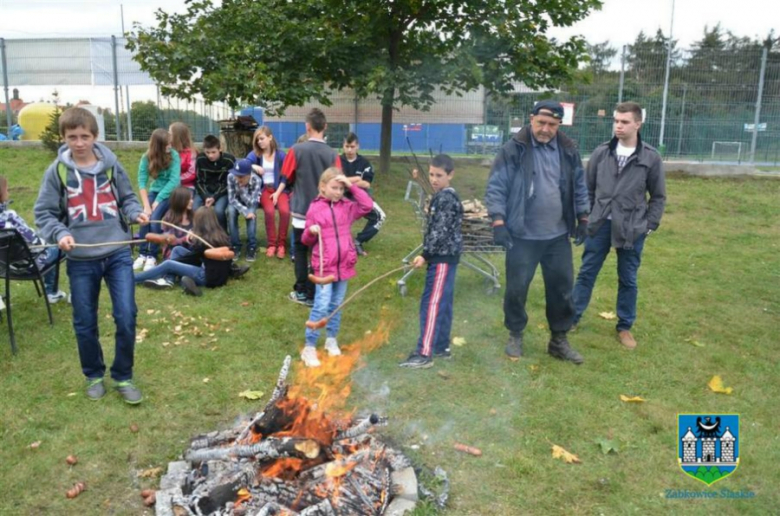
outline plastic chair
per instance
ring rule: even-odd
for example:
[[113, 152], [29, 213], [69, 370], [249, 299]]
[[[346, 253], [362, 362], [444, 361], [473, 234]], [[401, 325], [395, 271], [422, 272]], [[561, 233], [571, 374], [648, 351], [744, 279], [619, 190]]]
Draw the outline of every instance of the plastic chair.
[[17, 350], [12, 318], [11, 280], [34, 282], [39, 297], [43, 297], [46, 304], [50, 325], [54, 323], [50, 304], [45, 292], [43, 276], [53, 268], [57, 267], [57, 285], [59, 278], [59, 265], [63, 257], [61, 251], [57, 261], [41, 270], [36, 263], [35, 258], [27, 243], [20, 233], [14, 229], [2, 229], [0, 233], [0, 278], [5, 278], [5, 293], [3, 297], [6, 308], [12, 353], [16, 354]]

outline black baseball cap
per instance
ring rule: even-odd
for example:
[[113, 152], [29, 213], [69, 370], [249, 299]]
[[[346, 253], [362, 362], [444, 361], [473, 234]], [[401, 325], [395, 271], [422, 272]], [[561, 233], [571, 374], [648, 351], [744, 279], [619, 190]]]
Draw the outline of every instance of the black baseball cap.
[[561, 121], [564, 115], [564, 111], [563, 107], [559, 102], [551, 100], [544, 100], [536, 103], [531, 114], [536, 115], [541, 114], [551, 116]]

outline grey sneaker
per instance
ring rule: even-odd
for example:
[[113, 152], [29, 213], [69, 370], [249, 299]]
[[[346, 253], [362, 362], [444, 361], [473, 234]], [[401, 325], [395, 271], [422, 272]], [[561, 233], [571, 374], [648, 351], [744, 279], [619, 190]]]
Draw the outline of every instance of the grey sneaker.
[[127, 404], [135, 405], [141, 403], [142, 399], [142, 392], [137, 388], [132, 380], [120, 381], [115, 385], [115, 389], [121, 394]]
[[511, 359], [515, 360], [520, 358], [523, 354], [523, 339], [522, 334], [514, 334], [510, 333], [510, 336], [507, 342], [505, 349], [505, 354]]
[[581, 365], [584, 361], [583, 357], [575, 350], [570, 345], [566, 337], [565, 331], [560, 333], [553, 333], [551, 339], [548, 344], [548, 354], [556, 358], [574, 363], [574, 364]]
[[173, 288], [173, 283], [165, 278], [158, 278], [156, 279], [151, 279], [143, 281], [143, 285], [148, 288], [156, 290], [165, 290]]
[[192, 296], [200, 297], [203, 293], [201, 289], [191, 277], [185, 276], [181, 278], [181, 285], [185, 293]]
[[87, 397], [91, 400], [96, 401], [102, 398], [106, 393], [106, 391], [104, 383], [103, 378], [88, 378], [86, 381], [87, 385], [86, 389], [86, 393]]
[[400, 367], [406, 368], [419, 369], [428, 368], [432, 367], [434, 363], [431, 357], [420, 354], [414, 351], [407, 359], [399, 364]]

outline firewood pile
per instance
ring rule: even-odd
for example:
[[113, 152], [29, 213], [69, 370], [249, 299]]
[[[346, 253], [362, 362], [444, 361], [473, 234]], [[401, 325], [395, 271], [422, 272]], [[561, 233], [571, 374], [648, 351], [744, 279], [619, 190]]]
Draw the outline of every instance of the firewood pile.
[[462, 201], [464, 211], [464, 215], [462, 225], [462, 233], [464, 246], [465, 250], [477, 250], [489, 252], [494, 252], [504, 250], [499, 246], [493, 246], [493, 233], [491, 224], [491, 220], [488, 215], [487, 208], [477, 199]]
[[[420, 492], [442, 505], [446, 503], [448, 488], [443, 494], [435, 495], [419, 484], [412, 463], [403, 453], [387, 444], [373, 430], [387, 421], [375, 415], [342, 419], [333, 418], [317, 409], [317, 404], [303, 397], [290, 397], [286, 380], [291, 360], [289, 355], [285, 360], [275, 388], [264, 409], [251, 418], [243, 418], [231, 429], [213, 432], [193, 438], [181, 461], [171, 462], [156, 494], [156, 515], [161, 516], [207, 515], [234, 516], [283, 516], [401, 515], [414, 509]], [[437, 477], [444, 473], [437, 469]]]

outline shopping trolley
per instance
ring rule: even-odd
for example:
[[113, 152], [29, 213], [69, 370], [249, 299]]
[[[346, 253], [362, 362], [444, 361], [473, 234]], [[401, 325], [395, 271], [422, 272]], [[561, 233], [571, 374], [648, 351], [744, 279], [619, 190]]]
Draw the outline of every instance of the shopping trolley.
[[[491, 295], [500, 290], [499, 272], [496, 266], [488, 259], [488, 255], [505, 252], [503, 247], [493, 245], [491, 221], [483, 216], [471, 216], [466, 212], [462, 222], [463, 248], [460, 263], [484, 277], [486, 286], [486, 294]], [[420, 225], [421, 234], [425, 234], [427, 219], [426, 210], [432, 196], [416, 180], [410, 180], [407, 185], [404, 200], [410, 203], [413, 207], [416, 219]], [[415, 269], [410, 269], [397, 282], [400, 295], [405, 296], [407, 292], [406, 280], [414, 273]], [[421, 251], [424, 245], [420, 244], [402, 259], [402, 264], [409, 264]]]

